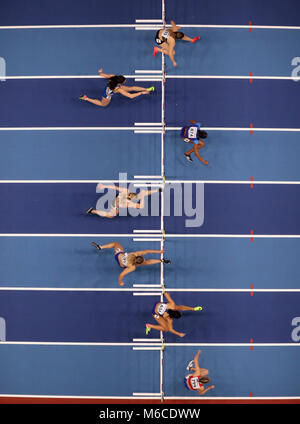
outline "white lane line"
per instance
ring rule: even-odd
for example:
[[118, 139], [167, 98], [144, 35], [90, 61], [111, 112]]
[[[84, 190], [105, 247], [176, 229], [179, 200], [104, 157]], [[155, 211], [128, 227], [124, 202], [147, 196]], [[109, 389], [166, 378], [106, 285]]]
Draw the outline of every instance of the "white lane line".
[[[135, 131], [139, 128], [136, 126], [132, 127], [0, 127], [0, 131], [123, 131]], [[204, 130], [211, 131], [255, 131], [278, 132], [300, 132], [300, 128], [257, 128], [248, 126], [250, 127], [203, 127]], [[165, 130], [172, 131], [180, 131], [182, 127], [167, 127], [166, 125]], [[141, 126], [140, 130], [153, 130], [153, 127], [146, 128]]]
[[192, 28], [199, 28], [216, 29], [220, 28], [221, 29], [254, 29], [283, 30], [300, 30], [300, 26], [279, 26], [257, 25], [209, 25], [187, 24], [177, 24], [181, 27]]
[[[104, 180], [97, 180], [0, 180], [0, 184], [69, 184], [80, 184], [84, 183], [89, 184], [98, 184], [99, 182], [106, 183], [118, 183], [122, 182], [122, 184], [134, 184], [135, 187], [162, 187], [163, 182], [153, 181], [145, 179], [141, 181], [135, 180]], [[252, 184], [271, 185], [279, 184], [280, 185], [299, 185], [300, 181], [280, 181], [260, 180], [254, 181], [250, 180], [165, 180], [165, 185], [170, 184], [244, 184], [248, 185]], [[161, 232], [161, 230], [134, 230], [134, 232]], [[156, 178], [160, 180], [161, 176], [149, 177], [150, 178]], [[136, 177], [141, 179], [142, 177]]]
[[[47, 79], [103, 79], [105, 78], [98, 75], [33, 75], [31, 76], [8, 76], [2, 77], [6, 80], [26, 80]], [[129, 79], [137, 79], [143, 78], [144, 80], [148, 80], [152, 81], [156, 80], [161, 81], [161, 77], [158, 75], [138, 75], [134, 74], [136, 75], [125, 75], [123, 76]]]
[[167, 80], [168, 79], [180, 79], [184, 78], [193, 79], [243, 79], [248, 80], [252, 79], [261, 80], [286, 80], [299, 81], [300, 77], [284, 76], [261, 76], [245, 75], [241, 76], [233, 75], [235, 76], [219, 75], [166, 75]]
[[[137, 399], [148, 400], [157, 400], [160, 396], [160, 394], [151, 394], [141, 395], [137, 393], [135, 396], [103, 396], [63, 395], [38, 395], [34, 394], [30, 395], [26, 394], [15, 394], [0, 394], [0, 398], [22, 398], [29, 399], [27, 398], [36, 399], [72, 399], [85, 400], [94, 399], [98, 400], [107, 399], [113, 399], [117, 400], [119, 399], [130, 400]], [[244, 400], [256, 402], [254, 401], [259, 400], [296, 400], [300, 399], [300, 397], [291, 396], [289, 397], [285, 396], [269, 397], [258, 397], [254, 396], [250, 397], [229, 397], [215, 397], [205, 396], [204, 400], [225, 400], [223, 401], [230, 400], [234, 401], [237, 400]], [[195, 400], [195, 396], [192, 397], [188, 396], [175, 397], [169, 396], [164, 396], [164, 400]], [[201, 400], [198, 401], [201, 403]]]
[[[0, 30], [17, 29], [68, 29], [103, 28], [123, 28], [148, 29], [159, 29], [163, 26], [158, 24], [154, 24], [153, 20], [142, 21], [144, 23], [126, 24], [112, 24], [70, 25], [29, 25], [7, 26], [0, 26]], [[177, 24], [183, 28], [195, 28], [218, 29], [251, 29], [282, 30], [300, 30], [300, 26], [293, 26], [289, 25], [283, 26], [257, 25], [218, 25], [210, 24], [212, 25], [194, 24]], [[162, 24], [161, 19], [156, 21]], [[166, 25], [166, 27], [171, 27], [171, 25]], [[150, 22], [148, 24], [145, 22]]]
[[[300, 234], [293, 235], [273, 234], [265, 234], [267, 235], [259, 234], [169, 234], [168, 233], [164, 234], [164, 238], [276, 238], [289, 239], [300, 238]], [[122, 238], [127, 238], [138, 237], [138, 234], [79, 234], [57, 233], [0, 233], [0, 237], [70, 237], [87, 238], [85, 237], [93, 238], [97, 237]]]
[[[263, 80], [284, 80], [299, 81], [300, 77], [294, 76], [270, 76], [236, 75], [231, 76], [227, 75], [165, 75], [165, 79], [237, 79], [248, 80], [252, 79]], [[47, 79], [104, 79], [98, 75], [33, 75], [31, 76], [5, 76], [5, 80], [24, 80]], [[141, 74], [129, 75], [123, 75], [127, 78], [135, 79], [137, 81], [161, 81], [163, 77], [162, 71], [134, 71]], [[143, 75], [147, 73], [154, 75]], [[144, 74], [140, 73], [144, 72]]]
[[[38, 395], [34, 394], [30, 395], [26, 394], [12, 394], [0, 394], [0, 398], [22, 398], [29, 399], [27, 398], [38, 399], [71, 399], [86, 400], [100, 399], [98, 400], [107, 399], [119, 399], [130, 400], [137, 399], [150, 400], [156, 400], [160, 397], [160, 393], [156, 393], [152, 394], [150, 393], [142, 395], [138, 393], [135, 394], [135, 396], [103, 396], [63, 395]], [[233, 400], [247, 400], [251, 401], [262, 400], [296, 400], [300, 399], [300, 397], [291, 396], [263, 397], [255, 397], [257, 396], [249, 397], [229, 397], [215, 397], [205, 396], [204, 400]], [[169, 400], [195, 400], [195, 396], [192, 397], [188, 396], [175, 397], [169, 396], [164, 396], [164, 399]], [[198, 402], [201, 403], [201, 400]]]
[[29, 29], [78, 29], [101, 28], [105, 29], [106, 28], [134, 28], [138, 25], [136, 24], [94, 24], [90, 25], [30, 25], [20, 26], [22, 25], [16, 26], [0, 26], [0, 30], [20, 29], [24, 30]]
[[170, 238], [190, 238], [188, 237], [195, 238], [288, 238], [286, 239], [300, 238], [300, 234], [292, 235], [281, 235], [269, 234], [265, 235], [259, 234], [227, 234], [165, 234], [165, 238], [169, 237]]
[[124, 130], [136, 130], [136, 127], [0, 127], [0, 131], [87, 131], [97, 131]]
[[57, 234], [51, 233], [37, 233], [33, 234], [23, 233], [0, 233], [0, 237], [71, 237], [86, 238], [105, 237], [114, 238], [112, 237], [121, 238], [132, 238], [133, 236], [138, 237], [138, 234], [134, 235], [135, 234], [96, 234], [98, 233], [90, 234], [73, 234], [55, 233]]
[[[127, 343], [95, 342], [50, 342], [38, 341], [34, 342], [22, 341], [1, 341], [0, 345], [12, 345], [45, 346], [95, 346], [118, 347], [122, 346], [126, 347], [141, 346], [139, 347], [153, 345], [153, 347], [162, 347], [157, 343], [151, 343], [147, 342], [143, 343]], [[181, 342], [179, 343], [164, 343], [165, 347], [219, 347], [221, 348], [226, 347], [268, 347], [300, 347], [300, 343], [236, 343], [187, 343]]]
[[[300, 128], [265, 128], [257, 127], [257, 128], [248, 126], [250, 127], [205, 127], [201, 128], [204, 130], [211, 131], [246, 131], [250, 132], [251, 131], [282, 132], [300, 132]], [[167, 127], [164, 129], [171, 131], [180, 131], [182, 127]]]
[[[76, 292], [134, 292], [132, 293], [138, 292], [140, 293], [135, 295], [156, 295], [161, 294], [162, 289], [162, 285], [158, 284], [133, 284], [133, 287], [125, 288], [85, 288], [63, 287], [44, 287], [4, 286], [0, 286], [0, 291], [33, 291]], [[259, 288], [261, 289], [251, 288], [165, 288], [169, 292], [176, 292], [203, 293], [208, 292], [231, 293], [250, 293], [254, 292], [261, 293], [299, 293], [300, 289], [280, 288], [275, 289]], [[149, 290], [153, 290], [153, 293], [148, 293]]]

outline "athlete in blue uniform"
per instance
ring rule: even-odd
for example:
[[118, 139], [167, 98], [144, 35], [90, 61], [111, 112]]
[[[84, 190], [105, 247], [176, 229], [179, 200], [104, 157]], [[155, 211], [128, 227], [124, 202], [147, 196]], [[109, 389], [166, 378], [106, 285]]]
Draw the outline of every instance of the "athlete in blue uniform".
[[[121, 94], [126, 97], [132, 99], [141, 95], [148, 95], [152, 91], [154, 91], [154, 87], [145, 88], [136, 86], [125, 86], [126, 79], [123, 75], [106, 74], [102, 72], [102, 68], [98, 72], [101, 77], [108, 79], [108, 82], [106, 87], [102, 93], [102, 100], [90, 98], [85, 94], [78, 98], [82, 100], [87, 101], [98, 106], [104, 107], [108, 106], [111, 100], [112, 96], [116, 93]], [[131, 91], [137, 92], [132, 94]]]
[[205, 144], [202, 138], [207, 138], [207, 132], [200, 129], [201, 127], [201, 123], [190, 120], [192, 125], [186, 126], [181, 129], [181, 137], [185, 142], [193, 144], [193, 148], [186, 152], [185, 155], [186, 159], [190, 162], [192, 162], [191, 154], [194, 152], [197, 157], [204, 165], [208, 165], [209, 162], [205, 160], [201, 157], [199, 153], [199, 149], [203, 148]]
[[158, 325], [146, 323], [146, 334], [148, 334], [151, 329], [155, 329], [159, 331], [170, 332], [181, 337], [181, 338], [185, 336], [185, 333], [180, 333], [173, 329], [173, 318], [177, 319], [181, 318], [182, 315], [180, 311], [201, 311], [203, 307], [199, 306], [195, 307], [191, 307], [184, 305], [176, 305], [172, 299], [169, 293], [163, 292], [168, 302], [156, 302], [153, 307], [152, 314]]

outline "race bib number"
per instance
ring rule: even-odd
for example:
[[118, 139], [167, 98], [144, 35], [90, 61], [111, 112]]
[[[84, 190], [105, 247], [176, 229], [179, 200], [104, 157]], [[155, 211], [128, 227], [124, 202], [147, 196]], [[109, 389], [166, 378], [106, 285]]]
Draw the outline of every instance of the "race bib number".
[[190, 383], [193, 389], [196, 390], [200, 388], [198, 381], [198, 379], [196, 378], [191, 378]]
[[197, 137], [197, 133], [198, 127], [193, 126], [189, 128], [188, 131], [188, 138], [192, 139], [196, 139]]

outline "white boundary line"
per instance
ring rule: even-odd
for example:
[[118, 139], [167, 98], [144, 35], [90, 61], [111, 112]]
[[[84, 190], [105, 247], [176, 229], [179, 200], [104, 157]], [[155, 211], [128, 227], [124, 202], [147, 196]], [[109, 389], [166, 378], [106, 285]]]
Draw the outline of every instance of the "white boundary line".
[[[166, 75], [165, 78], [168, 79], [227, 79], [258, 80], [276, 80], [299, 81], [300, 77], [294, 76], [263, 76], [255, 75], [257, 76], [249, 75]], [[24, 80], [47, 79], [99, 79], [104, 78], [97, 75], [34, 75], [32, 76], [6, 76], [2, 78], [5, 80]], [[133, 79], [136, 81], [162, 81], [163, 75], [157, 71], [144, 71], [144, 74], [126, 75], [124, 76], [129, 79]], [[146, 72], [152, 73], [152, 75], [146, 75], [145, 76]], [[143, 71], [139, 71], [140, 73]]]
[[[165, 234], [164, 237], [167, 238], [276, 238], [289, 239], [300, 238], [300, 234], [293, 235], [271, 234], [264, 235], [262, 234]], [[83, 237], [89, 237], [93, 238], [97, 237], [122, 238], [129, 238], [138, 237], [138, 234], [80, 234], [56, 233], [57, 234], [48, 233], [0, 233], [0, 237], [76, 237], [80, 238]], [[154, 233], [151, 237], [155, 236]]]
[[[139, 129], [142, 130], [153, 130], [153, 127], [143, 127], [139, 128], [136, 126], [132, 127], [0, 127], [0, 131], [134, 131]], [[204, 130], [211, 131], [244, 131], [251, 132], [249, 131], [278, 132], [300, 132], [300, 128], [265, 128], [257, 127], [257, 128], [248, 126], [250, 127], [203, 127]], [[165, 127], [165, 131], [180, 131], [182, 127]]]
[[[0, 398], [21, 398], [54, 399], [100, 399], [114, 399], [118, 400], [119, 399], [130, 400], [137, 399], [138, 394], [135, 396], [94, 396], [54, 395], [36, 395], [4, 394], [0, 394]], [[201, 400], [196, 398], [195, 396], [191, 397], [187, 396], [177, 397], [165, 396], [164, 399], [169, 400], [198, 400], [200, 405], [206, 401], [204, 400], [234, 400], [254, 400], [252, 401], [261, 400], [299, 400], [300, 397], [289, 397], [285, 396], [269, 397], [213, 397], [206, 397]], [[154, 400], [158, 399], [158, 395], [154, 394], [148, 394], [151, 396], [139, 396], [138, 399], [149, 400]]]
[[[151, 400], [159, 399], [159, 394], [147, 394], [151, 396], [140, 396], [138, 393], [134, 396], [96, 396], [56, 395], [38, 395], [34, 394], [30, 395], [10, 394], [0, 394], [0, 398], [26, 398], [49, 399], [100, 399], [117, 399], [131, 400], [136, 399], [138, 395], [138, 399]], [[205, 402], [205, 400], [251, 400], [255, 401], [258, 400], [299, 400], [300, 397], [291, 396], [263, 397], [229, 397], [206, 397], [201, 400], [201, 399], [195, 397], [185, 396], [179, 397], [165, 396], [164, 399], [169, 400], [198, 400], [200, 404]]]
[[[257, 76], [249, 75], [166, 75], [165, 78], [168, 79], [227, 79], [258, 80], [276, 80], [299, 81], [300, 77], [294, 76], [263, 76], [255, 75]], [[47, 79], [103, 79], [98, 75], [33, 75], [31, 76], [5, 76], [3, 80], [24, 80]], [[134, 75], [125, 75], [126, 78], [130, 79], [130, 78], [136, 81], [162, 81], [163, 75], [160, 71], [134, 71], [138, 73]], [[148, 72], [151, 75], [144, 75]]]
[[[0, 286], [0, 291], [37, 291], [78, 292], [131, 292], [135, 295], [157, 295], [161, 294], [163, 285], [158, 284], [133, 284], [133, 287], [123, 288], [87, 288], [65, 287], [44, 287], [4, 286]], [[300, 289], [288, 288], [271, 289], [263, 288], [258, 289], [256, 288], [167, 288], [168, 292], [193, 293], [218, 292], [221, 293], [284, 293], [299, 293]], [[149, 289], [153, 291], [153, 293], [149, 293]], [[139, 292], [138, 294], [133, 292]]]
[[[259, 180], [190, 180], [166, 180], [161, 182], [155, 181], [151, 181], [152, 178], [161, 179], [161, 176], [157, 176], [151, 177], [144, 176], [145, 180], [139, 181], [138, 182], [138, 178], [144, 178], [141, 176], [134, 176], [137, 178], [133, 180], [122, 180], [122, 183], [129, 184], [134, 184], [135, 187], [161, 187], [165, 184], [244, 184], [248, 185], [252, 184], [273, 185], [279, 184], [282, 185], [299, 185], [300, 181], [281, 181]], [[98, 180], [0, 180], [0, 184], [46, 184], [76, 184], [80, 183], [93, 184], [98, 184], [99, 182], [106, 183], [119, 183], [121, 180], [106, 180], [100, 179]], [[152, 232], [161, 232], [161, 230], [134, 230], [134, 232], [139, 232], [143, 233]]]
[[[8, 26], [0, 26], [0, 30], [27, 29], [68, 29], [103, 28], [132, 28], [144, 30], [151, 29], [151, 30], [160, 29], [163, 23], [160, 19], [158, 22], [162, 24], [156, 24], [150, 20], [140, 20], [145, 23], [125, 24], [104, 24], [82, 25], [30, 25]], [[280, 30], [300, 30], [300, 26], [293, 26], [289, 25], [285, 26], [257, 25], [218, 25], [188, 24], [177, 24], [183, 28], [195, 28], [218, 29], [253, 29]], [[166, 27], [170, 27], [170, 25], [166, 25]]]
[[286, 80], [299, 81], [300, 77], [282, 76], [263, 76], [243, 75], [239, 76], [237, 75], [233, 76], [221, 75], [167, 75], [166, 78], [169, 79], [180, 79], [184, 78], [193, 79], [234, 79], [255, 80], [253, 79], [260, 80]]
[[[152, 346], [161, 348], [161, 342], [157, 343], [148, 342], [138, 343], [128, 342], [120, 343], [98, 342], [51, 342], [37, 341], [33, 342], [21, 341], [0, 341], [0, 349], [2, 345], [12, 345], [45, 346], [65, 346], [69, 347], [74, 346], [91, 346], [98, 347], [96, 346], [107, 347], [134, 347], [132, 346], [141, 347]], [[164, 347], [221, 347], [219, 348], [228, 347], [243, 347], [247, 348], [251, 347], [255, 348], [264, 347], [300, 347], [300, 343], [295, 342], [293, 343], [164, 343]]]

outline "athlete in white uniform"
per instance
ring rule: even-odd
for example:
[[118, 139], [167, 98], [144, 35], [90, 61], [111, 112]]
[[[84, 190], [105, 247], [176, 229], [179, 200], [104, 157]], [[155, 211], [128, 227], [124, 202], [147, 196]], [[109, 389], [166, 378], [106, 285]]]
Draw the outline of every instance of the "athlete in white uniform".
[[91, 244], [99, 250], [110, 249], [114, 249], [114, 256], [117, 263], [123, 270], [120, 274], [118, 280], [119, 285], [123, 286], [124, 282], [123, 280], [124, 276], [130, 273], [135, 271], [138, 266], [146, 265], [150, 265], [157, 264], [162, 262], [167, 264], [171, 264], [170, 260], [164, 258], [162, 259], [145, 259], [144, 255], [151, 253], [156, 253], [160, 254], [164, 253], [164, 250], [146, 250], [127, 253], [119, 242], [114, 242], [103, 245], [100, 245], [94, 242]]
[[162, 29], [157, 32], [155, 38], [155, 43], [162, 47], [154, 47], [153, 54], [154, 58], [158, 52], [164, 53], [169, 56], [172, 62], [176, 68], [177, 64], [174, 58], [175, 54], [175, 49], [174, 49], [176, 41], [174, 40], [180, 40], [187, 41], [193, 43], [200, 39], [200, 36], [192, 38], [186, 36], [183, 32], [177, 31], [181, 28], [176, 25], [174, 21], [171, 21], [171, 29], [167, 28]]
[[153, 307], [152, 311], [152, 315], [158, 324], [159, 325], [155, 325], [146, 323], [146, 334], [148, 334], [151, 329], [155, 329], [159, 331], [170, 332], [180, 337], [184, 337], [186, 333], [180, 333], [173, 329], [173, 318], [177, 319], [181, 317], [182, 315], [180, 311], [201, 311], [203, 307], [199, 306], [195, 307], [191, 307], [184, 305], [176, 305], [172, 299], [169, 293], [163, 292], [168, 302], [156, 302]]
[[209, 372], [208, 370], [199, 367], [199, 355], [202, 353], [199, 349], [196, 355], [195, 354], [194, 360], [189, 363], [187, 369], [194, 372], [186, 375], [184, 381], [186, 388], [193, 391], [198, 391], [199, 395], [204, 395], [208, 391], [216, 387], [212, 385], [206, 388], [205, 388], [204, 384], [207, 384], [211, 379], [207, 376]]
[[143, 209], [145, 206], [145, 197], [149, 196], [159, 191], [157, 189], [151, 190], [141, 190], [139, 194], [129, 192], [129, 190], [125, 188], [114, 185], [105, 185], [100, 182], [97, 186], [98, 189], [102, 189], [105, 188], [114, 190], [118, 192], [116, 198], [112, 201], [110, 210], [108, 212], [97, 210], [92, 207], [85, 211], [88, 214], [97, 215], [101, 217], [108, 218], [114, 218], [119, 214], [120, 208], [128, 208]]

